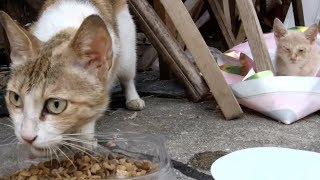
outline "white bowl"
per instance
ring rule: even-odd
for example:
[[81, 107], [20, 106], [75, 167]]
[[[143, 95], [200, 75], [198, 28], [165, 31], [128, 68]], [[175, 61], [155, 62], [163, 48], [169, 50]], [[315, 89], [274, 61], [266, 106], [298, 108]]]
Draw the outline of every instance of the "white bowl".
[[211, 167], [211, 172], [215, 180], [320, 180], [320, 173], [319, 169], [320, 165], [320, 153], [306, 151], [283, 148], [271, 147], [260, 147], [258, 148], [254, 148], [246, 149], [234, 152], [222, 157], [215, 161]]

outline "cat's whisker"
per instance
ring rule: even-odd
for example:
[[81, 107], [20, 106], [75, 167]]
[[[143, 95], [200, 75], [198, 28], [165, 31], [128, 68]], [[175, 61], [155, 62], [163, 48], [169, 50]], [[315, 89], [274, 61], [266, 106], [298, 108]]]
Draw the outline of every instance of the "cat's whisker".
[[48, 152], [48, 148], [45, 148], [45, 157], [49, 157], [48, 154], [49, 156]]
[[86, 133], [72, 133], [70, 134], [62, 134], [65, 136], [80, 136], [78, 135], [82, 136], [86, 136], [91, 134], [89, 133], [90, 134]]
[[61, 144], [61, 145], [72, 153], [74, 154], [74, 151], [67, 146], [63, 144]]
[[69, 160], [76, 170], [76, 167], [71, 159], [58, 147], [55, 147]]
[[59, 157], [55, 149], [56, 149], [56, 147], [52, 147], [52, 149], [58, 161], [60, 166], [61, 166], [60, 158]]
[[97, 160], [94, 156], [85, 151], [85, 148], [84, 148], [80, 146], [80, 148], [76, 146], [73, 144], [68, 143], [66, 142], [62, 142], [63, 144], [70, 147], [80, 151], [91, 157], [96, 160]]
[[63, 141], [63, 144], [67, 145], [72, 148], [76, 148], [75, 147], [82, 150], [87, 151], [89, 151], [90, 153], [90, 151], [93, 152], [93, 151], [88, 148], [81, 146], [77, 144], [71, 142]]
[[1, 141], [2, 143], [7, 141], [13, 137], [15, 137], [15, 135], [12, 135], [8, 137]]
[[82, 139], [72, 138], [68, 137], [68, 138], [63, 137], [62, 139], [66, 141], [77, 142], [90, 145], [95, 145], [95, 142], [94, 142], [87, 140]]
[[3, 125], [11, 128], [14, 129], [14, 126], [9, 124], [3, 123], [0, 122], [0, 125]]
[[50, 157], [51, 163], [52, 166], [52, 159], [53, 161], [52, 153], [52, 149], [53, 148], [49, 147], [50, 154], [51, 158]]
[[77, 144], [70, 142], [68, 142], [64, 141], [64, 142], [72, 145], [82, 149], [88, 151], [92, 153], [96, 153], [97, 154], [95, 151], [89, 148], [81, 146]]
[[10, 144], [14, 143], [18, 141], [18, 139], [16, 137], [11, 141], [8, 143]]
[[50, 147], [46, 148], [46, 153], [47, 153], [49, 154], [45, 156], [49, 158], [50, 156], [50, 161], [51, 167], [53, 165], [52, 162], [53, 164], [52, 159], [53, 161], [52, 150], [50, 149], [53, 149], [49, 146]]

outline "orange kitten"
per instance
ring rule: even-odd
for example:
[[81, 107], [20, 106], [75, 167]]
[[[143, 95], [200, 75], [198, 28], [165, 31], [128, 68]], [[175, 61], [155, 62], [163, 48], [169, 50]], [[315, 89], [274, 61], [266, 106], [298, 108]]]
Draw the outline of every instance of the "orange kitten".
[[289, 76], [316, 76], [318, 72], [320, 65], [320, 59], [319, 48], [316, 42], [318, 31], [317, 25], [315, 24], [311, 26], [304, 32], [288, 31], [280, 20], [276, 18], [273, 27], [275, 38], [277, 44], [276, 59], [275, 69], [276, 71], [276, 75]]

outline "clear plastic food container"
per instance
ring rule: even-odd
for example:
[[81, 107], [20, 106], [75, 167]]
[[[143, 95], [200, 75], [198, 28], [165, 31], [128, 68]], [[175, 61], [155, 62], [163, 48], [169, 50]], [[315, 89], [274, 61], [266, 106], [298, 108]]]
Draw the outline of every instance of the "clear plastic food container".
[[[131, 159], [140, 160], [148, 160], [157, 165], [158, 166], [157, 170], [151, 173], [144, 176], [127, 178], [125, 179], [142, 180], [172, 180], [176, 179], [173, 173], [169, 158], [165, 147], [164, 138], [158, 135], [150, 134], [128, 133], [108, 133], [104, 134], [96, 134], [95, 137], [99, 145], [93, 150], [98, 153], [102, 152], [109, 153], [122, 154]], [[31, 158], [31, 154], [26, 146], [21, 144], [8, 144], [4, 145], [0, 145], [0, 177], [8, 176], [21, 169], [27, 168], [31, 165], [50, 160], [51, 159], [45, 158]], [[65, 159], [62, 155], [58, 155], [61, 159]]]

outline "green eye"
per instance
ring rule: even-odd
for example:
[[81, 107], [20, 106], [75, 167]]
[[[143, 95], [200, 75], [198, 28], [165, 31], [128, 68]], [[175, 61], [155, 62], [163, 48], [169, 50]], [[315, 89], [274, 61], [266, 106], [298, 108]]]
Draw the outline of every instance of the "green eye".
[[67, 101], [62, 99], [49, 99], [46, 104], [46, 108], [49, 113], [54, 114], [59, 114], [61, 113], [66, 109], [67, 105]]
[[10, 91], [9, 94], [9, 101], [15, 106], [19, 108], [23, 107], [22, 106], [22, 100], [20, 96], [16, 93], [12, 91]]

